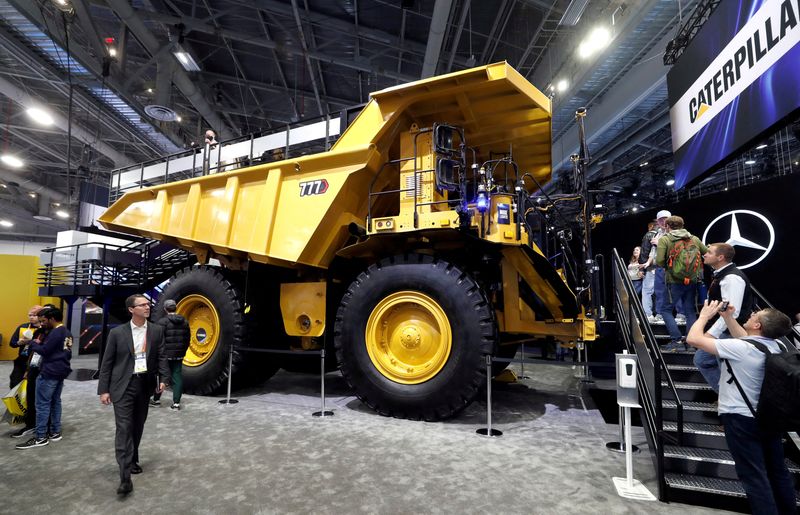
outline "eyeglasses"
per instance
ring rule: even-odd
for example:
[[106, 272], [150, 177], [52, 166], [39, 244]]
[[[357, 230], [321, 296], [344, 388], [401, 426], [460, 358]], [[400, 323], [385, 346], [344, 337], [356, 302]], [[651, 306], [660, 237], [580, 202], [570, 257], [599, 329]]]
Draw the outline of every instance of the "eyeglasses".
[[134, 308], [139, 307], [151, 307], [151, 303], [142, 303], [140, 304], [136, 304], [133, 306]]

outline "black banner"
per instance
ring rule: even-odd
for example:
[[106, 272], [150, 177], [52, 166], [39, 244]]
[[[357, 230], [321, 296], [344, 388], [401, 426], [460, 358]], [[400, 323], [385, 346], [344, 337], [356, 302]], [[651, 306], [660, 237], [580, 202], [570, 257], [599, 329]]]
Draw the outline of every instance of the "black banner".
[[[735, 261], [766, 299], [792, 318], [800, 309], [800, 271], [794, 267], [800, 257], [800, 235], [793, 225], [797, 223], [800, 212], [800, 175], [789, 175], [744, 187], [661, 207], [684, 218], [686, 229], [707, 243], [730, 242], [736, 250]], [[615, 247], [626, 264], [634, 248], [640, 245], [649, 221], [655, 218], [657, 209], [599, 224], [592, 234], [595, 253], [604, 254], [610, 264], [611, 250]], [[710, 277], [708, 266], [705, 274]]]

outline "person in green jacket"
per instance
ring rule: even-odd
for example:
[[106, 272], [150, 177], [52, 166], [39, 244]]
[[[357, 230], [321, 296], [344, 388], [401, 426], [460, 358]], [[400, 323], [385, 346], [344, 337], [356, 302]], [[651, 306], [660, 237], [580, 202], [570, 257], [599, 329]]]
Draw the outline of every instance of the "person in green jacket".
[[693, 325], [697, 317], [696, 302], [695, 298], [698, 285], [703, 279], [703, 256], [708, 250], [701, 240], [684, 229], [684, 219], [679, 216], [671, 216], [666, 220], [667, 234], [658, 241], [656, 256], [656, 264], [664, 268], [667, 291], [667, 298], [662, 307], [661, 313], [671, 341], [664, 350], [674, 352], [682, 347], [688, 348], [673, 315], [674, 306], [681, 306], [685, 312], [687, 329]]

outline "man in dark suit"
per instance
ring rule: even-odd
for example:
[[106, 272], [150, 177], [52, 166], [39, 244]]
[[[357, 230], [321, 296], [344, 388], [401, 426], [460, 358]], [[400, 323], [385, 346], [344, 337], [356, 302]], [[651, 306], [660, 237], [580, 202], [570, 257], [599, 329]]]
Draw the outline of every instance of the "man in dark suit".
[[108, 405], [113, 403], [116, 427], [115, 452], [120, 469], [120, 485], [116, 493], [127, 496], [133, 489], [130, 475], [141, 473], [138, 450], [148, 412], [148, 400], [152, 392], [156, 374], [160, 376], [158, 391], [163, 391], [169, 372], [164, 349], [164, 334], [162, 325], [147, 322], [150, 312], [150, 302], [144, 296], [136, 294], [126, 298], [126, 306], [131, 315], [131, 322], [114, 328], [110, 332], [107, 340], [99, 374], [98, 392], [101, 404]]

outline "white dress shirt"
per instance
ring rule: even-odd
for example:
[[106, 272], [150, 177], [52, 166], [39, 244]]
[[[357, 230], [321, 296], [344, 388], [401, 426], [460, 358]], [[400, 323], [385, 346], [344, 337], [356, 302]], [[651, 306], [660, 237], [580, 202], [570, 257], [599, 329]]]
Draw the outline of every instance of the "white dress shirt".
[[134, 347], [134, 354], [138, 354], [142, 352], [146, 349], [146, 341], [147, 323], [146, 319], [142, 326], [138, 326], [134, 324], [132, 319], [130, 323], [131, 327]]

